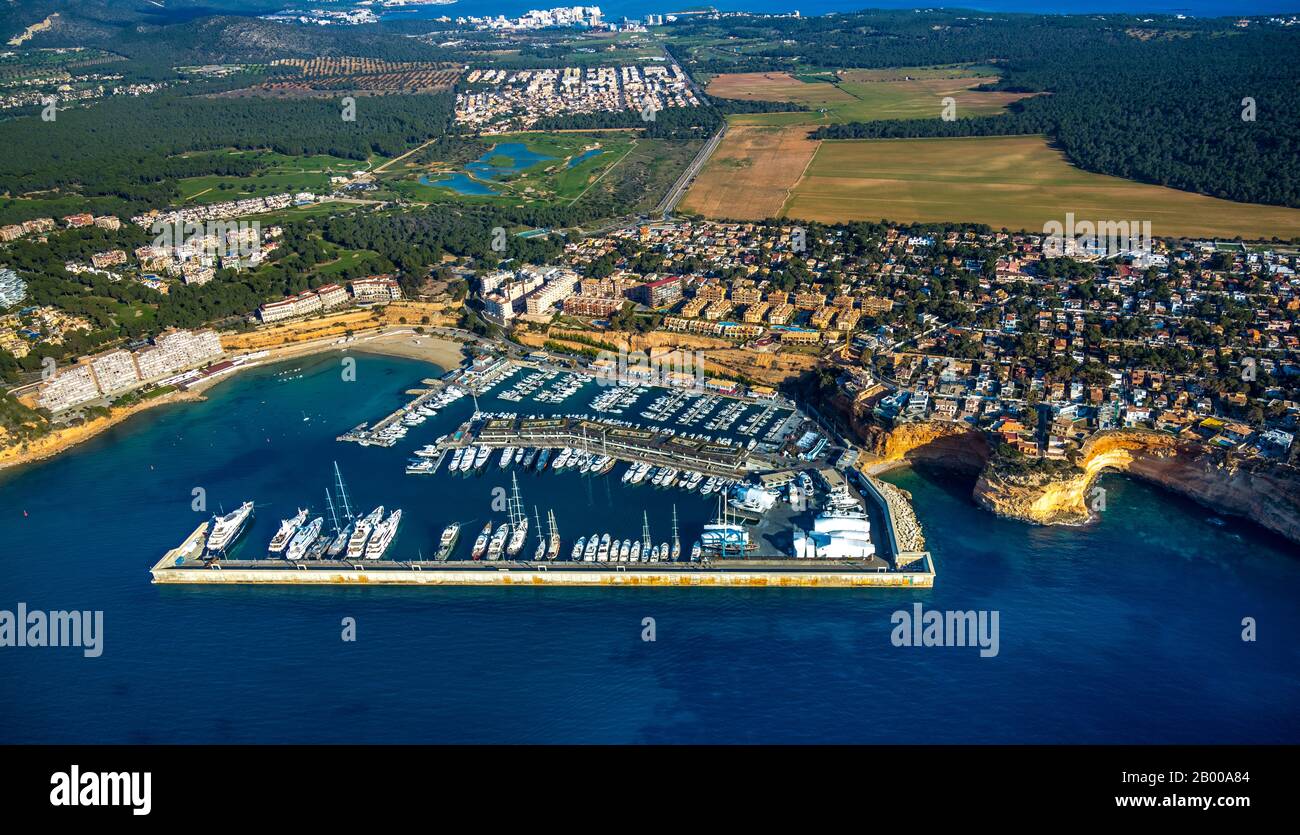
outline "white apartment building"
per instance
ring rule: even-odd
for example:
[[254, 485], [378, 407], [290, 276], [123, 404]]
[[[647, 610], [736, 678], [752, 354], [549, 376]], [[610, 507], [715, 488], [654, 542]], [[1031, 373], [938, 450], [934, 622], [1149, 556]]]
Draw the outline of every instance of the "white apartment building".
[[401, 299], [402, 296], [400, 286], [396, 280], [386, 276], [376, 276], [351, 281], [350, 286], [354, 299], [359, 303], [372, 302], [384, 302]]
[[13, 270], [5, 269], [0, 269], [0, 309], [18, 305], [26, 296], [26, 284]]
[[323, 309], [332, 309], [348, 303], [348, 295], [346, 291], [342, 286], [335, 284], [324, 285], [317, 289], [316, 293], [319, 297]]
[[258, 311], [258, 316], [263, 323], [271, 323], [308, 315], [337, 307], [348, 302], [348, 294], [339, 284], [322, 285], [317, 291], [307, 291], [295, 296], [262, 305]]
[[484, 315], [493, 322], [503, 325], [508, 324], [513, 318], [515, 314], [512, 299], [501, 293], [494, 293], [484, 298]]
[[527, 313], [532, 314], [543, 314], [549, 312], [555, 305], [560, 303], [574, 294], [580, 283], [580, 277], [575, 273], [566, 271], [554, 277], [527, 297], [525, 302]]
[[290, 319], [320, 311], [322, 307], [321, 300], [317, 294], [309, 291], [298, 295], [288, 297], [282, 300], [265, 304], [259, 308], [258, 315], [262, 322], [269, 323]]
[[507, 283], [514, 279], [514, 272], [507, 270], [499, 270], [479, 277], [479, 289], [481, 295], [486, 296], [494, 292]]
[[157, 337], [153, 346], [144, 348], [134, 353], [141, 382], [147, 382], [167, 376], [216, 358], [224, 353], [218, 336], [214, 331], [207, 330], [199, 332], [176, 331]]
[[58, 412], [73, 406], [99, 398], [100, 393], [93, 374], [88, 365], [78, 365], [61, 373], [42, 385], [38, 399], [39, 405], [53, 412]]
[[100, 393], [107, 395], [115, 395], [132, 389], [140, 383], [139, 373], [132, 354], [125, 350], [118, 350], [92, 359], [90, 365], [96, 379]]

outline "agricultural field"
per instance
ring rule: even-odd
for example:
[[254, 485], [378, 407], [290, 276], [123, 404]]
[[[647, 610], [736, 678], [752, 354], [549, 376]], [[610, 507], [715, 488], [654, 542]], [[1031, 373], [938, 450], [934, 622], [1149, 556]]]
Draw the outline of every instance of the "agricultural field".
[[253, 157], [264, 169], [254, 176], [209, 175], [182, 179], [179, 183], [182, 202], [204, 204], [290, 192], [308, 191], [323, 193], [329, 190], [330, 176], [346, 176], [357, 170], [366, 169], [383, 160], [373, 160], [369, 163], [322, 155], [294, 157], [265, 151], [261, 152], [228, 151], [231, 156]]
[[986, 223], [993, 227], [1040, 232], [1048, 220], [1065, 221], [1065, 212], [1073, 212], [1078, 220], [1123, 219], [1151, 221], [1153, 235], [1266, 238], [1300, 236], [1300, 209], [1240, 203], [1084, 171], [1073, 166], [1041, 136], [824, 141], [803, 176], [794, 187], [780, 214], [790, 218], [826, 222], [886, 219], [905, 222], [960, 221]]
[[738, 114], [730, 118], [733, 125], [815, 125], [886, 119], [939, 118], [945, 96], [954, 98], [957, 118], [996, 114], [1012, 102], [1024, 98], [1023, 94], [979, 91], [973, 88], [998, 80], [987, 68], [952, 67], [948, 68], [908, 68], [893, 70], [848, 70], [794, 75], [784, 72], [737, 73], [714, 76], [705, 91], [717, 97], [747, 100], [789, 102], [804, 105], [814, 112]]
[[124, 57], [93, 48], [74, 48], [70, 49], [32, 49], [0, 53], [0, 84], [30, 78], [41, 78], [56, 73], [125, 61]]
[[336, 57], [322, 57], [310, 59], [277, 59], [268, 68], [270, 75], [266, 80], [229, 95], [294, 96], [314, 96], [350, 92], [362, 95], [432, 93], [451, 89], [463, 70], [460, 65], [434, 62], [394, 62], [368, 58]]
[[742, 220], [755, 220], [779, 215], [793, 187], [813, 158], [820, 142], [809, 139], [807, 127], [732, 126], [691, 187], [680, 207], [680, 211], [698, 213], [705, 216]]
[[778, 215], [821, 143], [807, 136], [817, 125], [877, 119], [939, 117], [944, 96], [955, 98], [958, 117], [996, 113], [1019, 95], [977, 92], [971, 88], [996, 80], [988, 67], [959, 67], [846, 70], [792, 74], [784, 72], [733, 73], [712, 76], [705, 90], [712, 96], [745, 100], [791, 102], [809, 107], [812, 111], [741, 114], [730, 115], [728, 133], [689, 191], [681, 209], [713, 217], [756, 219]]

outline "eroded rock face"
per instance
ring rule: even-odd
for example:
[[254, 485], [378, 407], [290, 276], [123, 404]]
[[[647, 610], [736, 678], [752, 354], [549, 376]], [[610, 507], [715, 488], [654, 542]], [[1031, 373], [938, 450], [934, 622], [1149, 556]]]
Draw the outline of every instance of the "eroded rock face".
[[999, 515], [1041, 524], [1081, 524], [1093, 517], [1095, 499], [1091, 490], [1099, 475], [1106, 470], [1121, 471], [1202, 503], [1218, 513], [1244, 516], [1295, 542], [1300, 542], [1300, 477], [1293, 469], [1252, 462], [1243, 465], [1221, 452], [1211, 451], [1164, 434], [1138, 430], [1125, 430], [1097, 435], [1084, 446], [1080, 462], [1083, 472], [1065, 479], [1050, 479], [1035, 485], [1012, 484], [985, 470], [973, 490], [976, 502]]
[[901, 424], [890, 430], [872, 423], [855, 423], [854, 428], [863, 440], [868, 451], [887, 461], [916, 461], [975, 472], [982, 471], [989, 459], [989, 447], [982, 434], [972, 427], [945, 421], [927, 421]]
[[915, 461], [980, 472], [972, 494], [978, 504], [1000, 516], [1038, 524], [1084, 524], [1092, 518], [1096, 501], [1093, 489], [1096, 479], [1107, 470], [1123, 472], [1202, 503], [1217, 513], [1243, 516], [1300, 544], [1300, 475], [1292, 468], [1247, 461], [1160, 433], [1143, 430], [1123, 430], [1097, 434], [1085, 444], [1079, 462], [1082, 471], [1069, 476], [1011, 481], [1000, 477], [988, 467], [989, 447], [982, 434], [973, 428], [947, 422], [931, 421], [901, 424], [891, 430], [865, 421], [854, 426], [868, 450], [886, 461]]

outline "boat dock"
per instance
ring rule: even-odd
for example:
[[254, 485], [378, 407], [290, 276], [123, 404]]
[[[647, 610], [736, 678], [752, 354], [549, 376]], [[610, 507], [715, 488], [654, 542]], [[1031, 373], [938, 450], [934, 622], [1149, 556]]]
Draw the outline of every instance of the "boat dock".
[[426, 379], [421, 382], [427, 388], [415, 388], [407, 391], [414, 399], [373, 424], [363, 423], [336, 437], [337, 441], [358, 443], [364, 446], [393, 447], [405, 434], [405, 422], [413, 415], [423, 423], [422, 410], [440, 408], [449, 401], [463, 395], [459, 393], [452, 393], [441, 380]]
[[704, 564], [679, 563], [631, 564], [502, 561], [489, 563], [464, 561], [317, 561], [292, 563], [282, 560], [222, 560], [205, 563], [195, 557], [194, 544], [204, 529], [199, 529], [182, 546], [167, 552], [150, 570], [155, 584], [314, 585], [506, 586], [790, 587], [852, 588], [869, 587], [932, 587], [935, 575], [928, 561], [909, 572], [887, 571], [850, 561], [774, 560], [727, 560]]
[[589, 419], [560, 417], [556, 418], [525, 418], [488, 420], [476, 429], [472, 422], [461, 427], [455, 440], [447, 439], [448, 446], [498, 448], [510, 446], [559, 449], [565, 447], [598, 453], [620, 461], [688, 469], [705, 475], [739, 480], [754, 471], [774, 468], [765, 456], [739, 445], [729, 445]]

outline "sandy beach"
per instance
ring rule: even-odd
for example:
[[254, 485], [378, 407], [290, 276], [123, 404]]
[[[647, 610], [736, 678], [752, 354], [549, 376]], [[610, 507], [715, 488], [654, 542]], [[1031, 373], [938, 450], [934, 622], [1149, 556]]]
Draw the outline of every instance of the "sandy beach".
[[[336, 349], [342, 352], [353, 351], [403, 357], [432, 363], [444, 371], [459, 367], [465, 356], [463, 344], [445, 338], [419, 334], [407, 327], [367, 336], [358, 336], [353, 341], [342, 344], [332, 343], [320, 350]], [[286, 353], [285, 357], [303, 355], [300, 353]], [[272, 361], [272, 357], [268, 357], [266, 361]]]
[[[0, 470], [40, 461], [59, 454], [146, 410], [166, 405], [203, 400], [205, 390], [234, 377], [241, 369], [333, 351], [343, 354], [351, 351], [403, 357], [428, 362], [444, 371], [459, 367], [464, 356], [463, 344], [446, 338], [418, 334], [410, 327], [381, 326], [372, 332], [355, 334], [350, 337], [330, 336], [259, 349], [268, 351], [267, 355], [232, 372], [213, 377], [193, 385], [188, 390], [176, 391], [124, 407], [111, 409], [110, 414], [75, 426], [57, 430], [28, 443], [0, 448]], [[238, 346], [249, 335], [236, 335], [229, 341]], [[227, 346], [232, 358], [243, 355]]]

